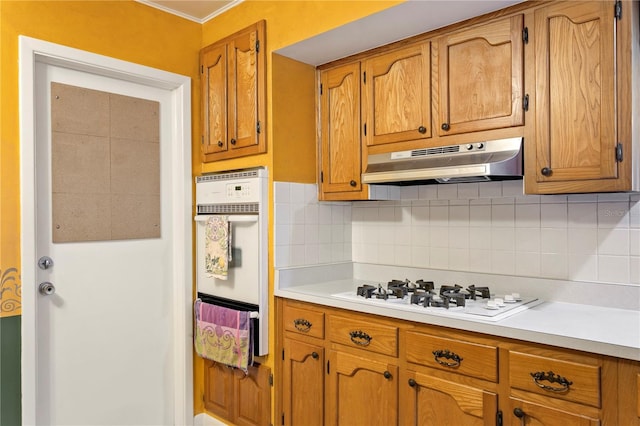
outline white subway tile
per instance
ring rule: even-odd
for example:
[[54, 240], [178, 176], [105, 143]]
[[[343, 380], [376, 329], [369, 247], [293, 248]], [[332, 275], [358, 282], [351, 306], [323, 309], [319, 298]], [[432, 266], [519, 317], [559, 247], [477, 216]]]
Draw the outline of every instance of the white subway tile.
[[594, 203], [598, 201], [598, 197], [597, 194], [572, 194], [568, 195], [568, 202], [571, 203]]
[[612, 256], [598, 255], [598, 281], [602, 282], [621, 283], [629, 283], [630, 279], [630, 258], [627, 256]]
[[513, 275], [515, 272], [515, 253], [512, 251], [492, 250], [491, 267], [491, 272], [498, 274], [506, 274]]
[[276, 225], [287, 225], [291, 223], [290, 208], [289, 204], [280, 203], [276, 203], [274, 209], [274, 221]]
[[305, 265], [305, 245], [291, 245], [290, 248], [291, 249], [290, 254], [290, 266], [300, 266]]
[[470, 206], [483, 205], [491, 205], [492, 203], [491, 204], [492, 199], [490, 198], [480, 198], [476, 199], [470, 199], [469, 202]]
[[640, 229], [629, 229], [629, 254], [632, 256], [640, 256]]
[[468, 204], [463, 205], [453, 205], [449, 207], [449, 226], [468, 226], [469, 222], [470, 213], [470, 209]]
[[567, 279], [568, 277], [568, 255], [564, 254], [551, 253], [541, 253], [541, 276], [546, 278]]
[[502, 182], [484, 182], [479, 184], [479, 198], [498, 198], [502, 196]]
[[598, 202], [598, 228], [629, 228], [629, 203], [619, 202]]
[[380, 243], [379, 236], [379, 227], [372, 225], [366, 225], [363, 229], [363, 244], [375, 245]]
[[541, 253], [548, 254], [550, 253], [555, 254], [567, 254], [568, 250], [567, 234], [568, 232], [566, 228], [541, 228]]
[[412, 221], [411, 218], [411, 212], [412, 210], [410, 205], [408, 206], [401, 206], [395, 207], [394, 212], [394, 219], [395, 223], [399, 226], [410, 226]]
[[413, 226], [411, 236], [411, 245], [414, 247], [428, 247], [430, 242], [429, 235], [429, 227], [425, 226]]
[[398, 226], [394, 228], [393, 242], [398, 246], [410, 246], [411, 244], [412, 230], [411, 226]]
[[288, 245], [275, 246], [275, 255], [274, 266], [277, 268], [282, 268], [291, 266], [290, 259], [290, 246]]
[[540, 243], [541, 235], [540, 228], [515, 228], [515, 248], [517, 252], [531, 252], [540, 253]]
[[350, 242], [349, 243], [345, 242], [343, 245], [344, 249], [343, 254], [343, 261], [352, 261], [352, 246]]
[[630, 283], [633, 284], [640, 284], [640, 256], [632, 256], [629, 258], [630, 268]]
[[382, 225], [378, 227], [379, 243], [382, 244], [393, 244], [395, 240], [395, 227], [391, 224], [386, 225]]
[[416, 267], [422, 268], [426, 268], [430, 267], [430, 250], [428, 246], [412, 246], [411, 251], [411, 266]]
[[470, 207], [470, 215], [469, 226], [474, 227], [491, 227], [491, 221], [492, 209], [491, 205], [475, 205], [471, 204]]
[[598, 228], [598, 255], [628, 256], [630, 247], [629, 244], [629, 229]]
[[449, 269], [449, 252], [447, 248], [441, 248], [432, 246], [430, 250], [430, 267], [438, 269]]
[[305, 224], [305, 204], [295, 203], [290, 205], [290, 219], [292, 224]]
[[388, 186], [388, 193], [387, 195], [389, 200], [400, 200], [401, 198], [401, 188], [403, 187], [397, 186]]
[[290, 226], [290, 244], [295, 245], [303, 245], [305, 242], [305, 224], [295, 224]]
[[475, 228], [471, 227], [469, 229], [469, 245], [470, 249], [489, 250], [491, 249], [492, 237], [492, 233], [490, 228], [483, 227], [479, 227]]
[[515, 251], [515, 228], [507, 227], [495, 227], [490, 231], [492, 232], [491, 245], [492, 250], [507, 251]]
[[460, 271], [465, 271], [469, 270], [469, 249], [451, 248], [449, 250], [448, 257], [449, 269]]
[[629, 194], [625, 193], [601, 193], [597, 195], [599, 203], [600, 202], [628, 202], [629, 200]]
[[394, 251], [394, 260], [392, 264], [402, 266], [411, 266], [411, 246], [395, 246]]
[[331, 223], [334, 224], [343, 224], [344, 222], [344, 206], [342, 205], [333, 205], [331, 209]]
[[506, 204], [504, 205], [491, 205], [491, 221], [492, 227], [515, 227], [515, 205], [511, 204]]
[[306, 265], [313, 264], [318, 264], [319, 262], [319, 245], [317, 244], [305, 244], [305, 263]]
[[533, 252], [516, 252], [515, 262], [516, 262], [515, 270], [515, 274], [519, 276], [523, 276], [540, 277], [540, 253], [537, 251]]
[[305, 184], [304, 187], [304, 193], [305, 203], [308, 204], [317, 204], [318, 202], [318, 192], [317, 185], [315, 184]]
[[305, 207], [305, 224], [312, 224], [316, 225], [319, 224], [319, 208], [318, 204], [307, 204]]
[[457, 184], [438, 184], [437, 187], [437, 198], [439, 199], [450, 200], [458, 198], [458, 189]]
[[437, 199], [437, 185], [421, 185], [418, 187], [419, 195], [419, 199], [424, 200], [428, 200]]
[[479, 196], [479, 183], [463, 183], [458, 185], [458, 199], [477, 199]]
[[448, 248], [449, 238], [449, 228], [445, 226], [440, 227], [433, 226], [429, 228], [429, 243], [430, 247], [435, 248]]
[[516, 204], [515, 209], [515, 227], [540, 228], [540, 204]]
[[395, 208], [392, 206], [386, 206], [378, 208], [379, 214], [378, 218], [379, 222], [383, 225], [389, 225], [394, 223], [395, 215]]
[[405, 186], [401, 187], [400, 194], [401, 192], [401, 200], [414, 200], [419, 199], [419, 186], [415, 185], [416, 186]]
[[395, 246], [392, 244], [378, 244], [378, 262], [384, 264], [389, 265], [394, 263], [395, 259]]
[[380, 260], [378, 256], [378, 244], [368, 244], [363, 247], [361, 259], [360, 261], [364, 263], [380, 263]]
[[368, 208], [364, 209], [363, 214], [362, 220], [364, 223], [371, 224], [376, 224], [379, 220], [379, 208], [377, 207], [370, 207], [372, 208]]
[[541, 227], [545, 228], [566, 228], [568, 225], [568, 212], [567, 203], [541, 204]]
[[[331, 209], [331, 205], [325, 203], [321, 203], [320, 205], [319, 203], [319, 211], [318, 209], [319, 214], [318, 223], [321, 224], [331, 224], [332, 222]], [[368, 209], [362, 209], [362, 213], [364, 217], [364, 215]]]
[[303, 184], [293, 183], [290, 186], [290, 199], [292, 204], [305, 204], [305, 189]]
[[593, 255], [597, 255], [598, 251], [598, 232], [597, 228], [569, 228], [567, 236], [568, 238], [568, 254]]
[[449, 219], [449, 205], [432, 205], [429, 210], [430, 226], [447, 226]]
[[412, 225], [416, 226], [425, 225], [429, 225], [430, 211], [430, 206], [412, 206], [411, 209]]
[[459, 249], [469, 249], [469, 227], [449, 227], [449, 247]]
[[289, 245], [291, 240], [290, 233], [290, 225], [275, 225], [275, 233], [274, 237], [276, 246]]
[[540, 198], [540, 203], [543, 204], [549, 204], [547, 203], [556, 204], [563, 204], [567, 203], [568, 197], [567, 195], [541, 195]]
[[516, 200], [516, 204], [540, 204], [541, 196], [539, 195], [528, 195], [528, 194], [521, 197], [517, 197]]
[[287, 204], [290, 203], [290, 183], [286, 182], [274, 182], [274, 203], [283, 203]]
[[590, 228], [597, 227], [598, 219], [598, 207], [597, 203], [586, 203], [582, 202], [578, 203], [568, 203], [568, 226], [571, 228]]
[[524, 195], [523, 180], [514, 180], [510, 181], [502, 181], [502, 195], [505, 197], [523, 197]]
[[346, 243], [350, 244], [352, 243], [353, 233], [353, 226], [350, 224], [345, 224], [344, 226], [343, 233], [344, 231], [343, 237], [343, 241]]
[[473, 249], [469, 251], [469, 270], [482, 273], [483, 272], [487, 273], [492, 272], [491, 266], [492, 264], [491, 250]]
[[[332, 225], [326, 224], [318, 225], [318, 243], [331, 243], [332, 233]], [[354, 238], [357, 243], [364, 243], [365, 237], [365, 231], [367, 227], [363, 225], [357, 225], [353, 227], [354, 233]]]
[[513, 197], [501, 197], [499, 198], [492, 198], [491, 200], [491, 204], [494, 205], [511, 205], [515, 204], [515, 198]]
[[593, 255], [579, 254], [571, 254], [568, 256], [569, 262], [569, 280], [578, 281], [598, 281], [598, 257]]
[[[319, 263], [329, 263], [333, 261], [333, 252], [331, 244], [320, 244]], [[351, 260], [355, 262], [369, 262], [366, 256], [366, 252], [367, 248], [365, 245], [353, 245], [353, 257]], [[345, 256], [349, 256], [349, 254], [345, 254]]]

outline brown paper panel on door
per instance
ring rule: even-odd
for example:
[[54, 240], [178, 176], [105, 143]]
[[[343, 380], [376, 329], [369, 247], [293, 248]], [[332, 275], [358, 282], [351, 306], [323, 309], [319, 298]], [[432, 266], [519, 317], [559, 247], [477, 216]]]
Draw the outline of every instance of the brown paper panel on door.
[[52, 237], [53, 243], [151, 238], [161, 237], [160, 216], [160, 141], [159, 102], [152, 101], [57, 83], [51, 83], [52, 146], [51, 151], [52, 191]]

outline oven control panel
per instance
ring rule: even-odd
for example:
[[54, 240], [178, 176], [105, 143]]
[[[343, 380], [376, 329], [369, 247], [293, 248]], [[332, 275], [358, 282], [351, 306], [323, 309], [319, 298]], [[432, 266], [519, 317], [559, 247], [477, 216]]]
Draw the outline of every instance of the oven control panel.
[[226, 192], [227, 198], [231, 200], [235, 200], [250, 199], [251, 197], [251, 185], [246, 182], [235, 182], [226, 184]]

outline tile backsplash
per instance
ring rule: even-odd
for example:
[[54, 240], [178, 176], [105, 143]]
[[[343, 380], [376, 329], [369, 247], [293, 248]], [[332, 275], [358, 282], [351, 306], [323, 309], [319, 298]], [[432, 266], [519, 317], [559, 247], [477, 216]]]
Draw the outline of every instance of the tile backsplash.
[[307, 265], [343, 261], [522, 276], [636, 285], [640, 284], [640, 194], [589, 194], [536, 196], [522, 194], [522, 181], [413, 186], [400, 187], [401, 200], [395, 201], [317, 202], [317, 185], [275, 182], [275, 267]]

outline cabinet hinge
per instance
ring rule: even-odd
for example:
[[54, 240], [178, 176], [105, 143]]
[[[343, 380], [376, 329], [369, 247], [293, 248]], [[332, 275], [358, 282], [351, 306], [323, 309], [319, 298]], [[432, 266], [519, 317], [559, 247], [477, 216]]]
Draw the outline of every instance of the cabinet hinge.
[[367, 71], [363, 72], [363, 83], [366, 84], [366, 72]]
[[323, 93], [323, 84], [320, 84], [320, 95], [324, 94]]
[[529, 109], [529, 95], [527, 94], [526, 93], [523, 99], [523, 107], [524, 111], [528, 111]]
[[622, 162], [623, 160], [623, 145], [620, 143], [619, 142], [616, 146], [615, 150], [616, 160], [618, 162]]
[[330, 374], [330, 361], [327, 361], [327, 374]]
[[201, 136], [201, 144], [204, 145], [204, 136]]
[[273, 374], [270, 374], [269, 377], [269, 384], [272, 388], [274, 384], [274, 379]]
[[502, 426], [503, 424], [503, 415], [501, 410], [498, 410], [496, 414], [496, 426]]
[[619, 20], [622, 18], [622, 2], [620, 1], [616, 1], [615, 5], [614, 14], [615, 18]]
[[257, 133], [260, 134], [261, 132], [261, 125], [260, 121], [257, 121], [256, 128]]
[[320, 175], [320, 182], [323, 183], [324, 181], [323, 177], [323, 173], [321, 170]]
[[285, 417], [284, 412], [281, 417], [281, 418], [282, 423], [280, 424], [284, 425], [285, 423]]
[[367, 125], [368, 124], [364, 123], [364, 130], [363, 128], [364, 132], [365, 137], [367, 134]]
[[285, 351], [283, 348], [282, 353], [282, 359], [284, 362], [285, 358]]
[[528, 28], [529, 27], [525, 27], [522, 32], [522, 39], [524, 44], [528, 44], [529, 39]]
[[259, 52], [260, 48], [260, 41], [258, 40], [256, 40], [255, 47], [256, 52]]
[[205, 66], [201, 65], [201, 74], [204, 74], [204, 67]]

